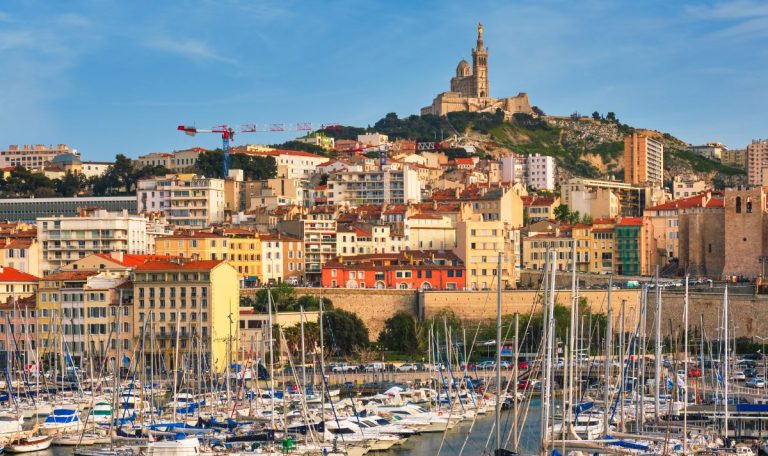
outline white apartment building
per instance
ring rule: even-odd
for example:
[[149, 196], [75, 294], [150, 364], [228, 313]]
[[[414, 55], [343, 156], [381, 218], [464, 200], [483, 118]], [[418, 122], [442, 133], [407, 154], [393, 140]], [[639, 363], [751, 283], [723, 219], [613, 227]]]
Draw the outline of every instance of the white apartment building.
[[376, 147], [380, 147], [388, 145], [388, 136], [383, 134], [375, 133], [370, 133], [362, 134], [357, 136], [357, 141], [367, 146]]
[[261, 278], [262, 282], [267, 283], [277, 283], [283, 281], [283, 262], [282, 253], [283, 249], [282, 240], [276, 235], [265, 234], [260, 236], [261, 240], [261, 252], [262, 258], [261, 267], [262, 265]]
[[758, 139], [752, 141], [747, 147], [747, 163], [748, 185], [764, 185], [768, 184], [768, 139]]
[[421, 214], [417, 214], [406, 219], [404, 225], [404, 229], [409, 249], [412, 250], [453, 250], [456, 246], [456, 229], [450, 217], [445, 215]]
[[515, 155], [509, 155], [501, 158], [501, 162], [502, 182], [516, 183], [521, 182], [526, 182], [525, 175], [527, 166], [526, 161], [526, 157]]
[[274, 156], [277, 167], [277, 176], [292, 179], [307, 179], [317, 173], [317, 167], [329, 160], [325, 157], [301, 151], [276, 150], [265, 154]]
[[421, 202], [421, 187], [417, 172], [406, 165], [399, 167], [386, 165], [378, 169], [366, 171], [362, 165], [350, 166], [347, 170], [338, 172], [329, 176], [327, 193], [328, 203], [336, 205], [347, 204], [354, 206], [365, 204], [400, 204]]
[[675, 200], [700, 194], [706, 191], [708, 187], [706, 182], [704, 180], [693, 174], [679, 174], [674, 177], [673, 182], [673, 198]]
[[705, 158], [712, 160], [721, 160], [724, 153], [728, 151], [728, 147], [718, 142], [709, 142], [702, 145], [690, 146], [690, 151]]
[[55, 157], [62, 154], [73, 154], [79, 158], [78, 152], [64, 144], [53, 145], [47, 146], [39, 144], [37, 145], [25, 145], [21, 146], [15, 145], [10, 145], [7, 150], [0, 150], [0, 168], [4, 168], [21, 166], [29, 170], [38, 171], [42, 171], [45, 165], [47, 164]]
[[62, 216], [42, 217], [37, 219], [38, 242], [40, 243], [40, 267], [43, 274], [56, 270], [69, 263], [83, 258], [90, 254], [99, 253], [121, 252], [132, 254], [149, 254], [154, 252], [154, 241], [158, 229], [154, 226], [149, 230], [150, 221], [144, 216], [130, 214], [126, 211], [118, 212], [111, 212], [101, 209], [82, 212], [79, 216]]
[[141, 180], [137, 183], [137, 212], [142, 213], [148, 213], [159, 212], [165, 215], [169, 223], [181, 227], [203, 228], [224, 221], [225, 197], [225, 180], [216, 178], [208, 178], [191, 174], [180, 174]]
[[528, 187], [540, 190], [554, 190], [556, 181], [556, 169], [555, 158], [550, 156], [543, 156], [539, 154], [526, 156], [527, 162], [527, 178], [526, 180]]

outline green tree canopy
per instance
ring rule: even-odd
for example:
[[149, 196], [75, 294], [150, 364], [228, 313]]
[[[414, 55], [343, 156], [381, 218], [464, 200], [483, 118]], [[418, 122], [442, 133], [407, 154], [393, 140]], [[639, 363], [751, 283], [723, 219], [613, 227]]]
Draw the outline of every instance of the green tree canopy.
[[417, 323], [413, 316], [405, 312], [399, 312], [392, 317], [386, 320], [384, 330], [379, 334], [378, 341], [385, 349], [402, 353], [411, 354], [420, 352], [417, 331]]
[[[267, 179], [275, 177], [277, 173], [277, 167], [274, 157], [268, 156], [264, 157], [260, 156], [253, 156], [246, 154], [231, 154], [231, 164], [230, 169], [243, 169], [244, 177], [248, 179], [259, 180]], [[217, 148], [216, 150], [204, 152], [199, 155], [195, 167], [198, 173], [207, 177], [216, 177], [221, 178], [223, 175], [223, 151]]]
[[337, 355], [348, 356], [362, 349], [366, 348], [370, 345], [368, 329], [360, 318], [356, 315], [350, 312], [339, 309], [334, 309], [324, 313], [324, 328], [326, 332], [325, 342], [327, 346], [332, 346], [334, 351]]

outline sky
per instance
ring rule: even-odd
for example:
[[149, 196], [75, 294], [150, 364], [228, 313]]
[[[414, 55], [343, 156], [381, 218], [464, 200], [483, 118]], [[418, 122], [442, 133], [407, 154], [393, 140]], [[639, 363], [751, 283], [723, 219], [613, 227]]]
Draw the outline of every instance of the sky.
[[[0, 0], [0, 149], [10, 144], [67, 144], [79, 150], [85, 160], [111, 160], [118, 152], [130, 156], [195, 147], [220, 147], [221, 139], [215, 135], [186, 136], [175, 130], [180, 123], [205, 128], [226, 123], [231, 125], [309, 122], [367, 126], [392, 111], [402, 116], [418, 113], [439, 92], [446, 91], [460, 59], [470, 60], [478, 22], [484, 23], [491, 96], [504, 97], [527, 91], [531, 103], [551, 115], [614, 111], [622, 122], [638, 127], [666, 131], [692, 144], [718, 140], [733, 148], [744, 148], [752, 139], [768, 137], [768, 2], [760, 0], [711, 1], [491, 0], [460, 1], [258, 0], [117, 1], [103, 0]], [[296, 134], [257, 133], [236, 135], [235, 144], [283, 142]]]

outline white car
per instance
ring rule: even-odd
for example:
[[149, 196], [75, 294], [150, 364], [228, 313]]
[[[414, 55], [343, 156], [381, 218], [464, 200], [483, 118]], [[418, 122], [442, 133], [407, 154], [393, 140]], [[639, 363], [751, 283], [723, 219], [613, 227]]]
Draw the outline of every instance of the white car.
[[731, 380], [742, 381], [746, 380], [746, 377], [743, 371], [735, 371], [731, 376]]
[[396, 370], [399, 372], [414, 372], [418, 370], [418, 368], [416, 364], [412, 363], [406, 363], [397, 367]]

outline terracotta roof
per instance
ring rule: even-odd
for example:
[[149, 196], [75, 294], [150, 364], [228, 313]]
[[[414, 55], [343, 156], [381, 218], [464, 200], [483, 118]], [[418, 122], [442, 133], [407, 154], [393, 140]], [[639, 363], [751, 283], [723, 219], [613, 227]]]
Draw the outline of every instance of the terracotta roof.
[[621, 221], [617, 224], [620, 226], [642, 226], [643, 224], [643, 218], [641, 217], [625, 217], [621, 219]]
[[54, 280], [61, 281], [80, 280], [84, 280], [91, 276], [98, 274], [98, 271], [65, 271], [51, 274], [43, 277], [39, 280]]
[[171, 257], [163, 255], [147, 254], [123, 254], [123, 258], [122, 261], [108, 253], [99, 253], [95, 255], [106, 260], [119, 264], [126, 267], [136, 267], [148, 261], [159, 260], [166, 261]]
[[[711, 198], [707, 201], [706, 201], [708, 193], [703, 193], [689, 197], [675, 200], [674, 200], [655, 206], [645, 208], [646, 211], [656, 211], [671, 210], [686, 209], [698, 207], [723, 207], [715, 205], [710, 206], [710, 202], [717, 198]], [[722, 203], [722, 199], [718, 201]]]
[[221, 260], [202, 260], [200, 261], [193, 261], [182, 263], [177, 263], [170, 261], [149, 261], [138, 266], [134, 271], [154, 271], [177, 270], [211, 270], [225, 261]]
[[7, 267], [2, 267], [2, 272], [0, 272], [0, 282], [25, 282], [38, 281], [39, 278], [35, 276], [18, 270], [13, 268]]
[[457, 158], [453, 161], [458, 165], [474, 165], [474, 160], [471, 158]]
[[302, 240], [300, 239], [289, 235], [283, 234], [267, 233], [269, 234], [261, 234], [259, 238], [263, 241], [271, 241], [292, 242], [298, 242]]
[[212, 238], [222, 238], [223, 236], [218, 234], [204, 231], [195, 231], [197, 232], [192, 232], [175, 234], [167, 236], [158, 237], [157, 240], [164, 239], [189, 239]]
[[596, 218], [598, 219], [593, 219], [593, 224], [597, 225], [598, 224], [615, 224], [615, 219], [609, 218]]

